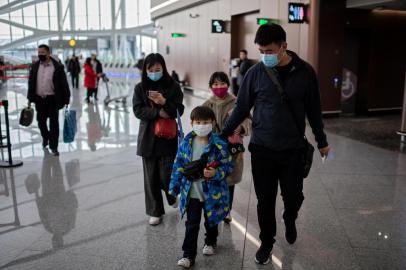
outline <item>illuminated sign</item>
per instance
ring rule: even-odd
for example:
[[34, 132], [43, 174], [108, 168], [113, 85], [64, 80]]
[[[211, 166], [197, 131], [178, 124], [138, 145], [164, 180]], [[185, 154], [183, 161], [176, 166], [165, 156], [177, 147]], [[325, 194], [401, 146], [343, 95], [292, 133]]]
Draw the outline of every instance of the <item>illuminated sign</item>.
[[71, 38], [68, 42], [69, 46], [71, 47], [75, 47], [76, 45], [76, 40], [73, 38]]
[[288, 22], [291, 23], [305, 23], [307, 20], [306, 14], [307, 12], [307, 5], [299, 3], [289, 3], [288, 6]]
[[280, 21], [278, 19], [264, 18], [257, 18], [257, 24], [260, 25], [272, 24], [272, 23], [276, 24], [280, 24]]
[[211, 26], [212, 30], [211, 32], [214, 33], [224, 33], [225, 31], [225, 21], [221, 20], [212, 20]]
[[180, 33], [171, 33], [171, 37], [174, 38], [186, 37], [186, 34]]

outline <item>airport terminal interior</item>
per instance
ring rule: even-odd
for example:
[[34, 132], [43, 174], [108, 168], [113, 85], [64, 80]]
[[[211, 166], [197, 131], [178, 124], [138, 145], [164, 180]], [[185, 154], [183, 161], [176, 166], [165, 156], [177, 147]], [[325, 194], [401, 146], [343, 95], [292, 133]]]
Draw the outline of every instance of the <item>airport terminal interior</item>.
[[[246, 90], [244, 80], [255, 71], [255, 66], [242, 75], [241, 54], [243, 49], [252, 65], [263, 61], [254, 40], [258, 27], [279, 24], [286, 32], [287, 48], [312, 66], [317, 75], [324, 128], [330, 150], [327, 156], [321, 157], [310, 124], [306, 121], [306, 137], [316, 148], [309, 176], [303, 180], [304, 200], [296, 220], [297, 240], [292, 245], [285, 240], [284, 205], [279, 188], [275, 211], [277, 230], [269, 264], [258, 264], [256, 255], [261, 245], [256, 196], [249, 145], [253, 134], [244, 138], [242, 181], [236, 184], [230, 222], [221, 221], [218, 225], [217, 245], [213, 256], [202, 255], [202, 250], [206, 243], [204, 221], [202, 217], [193, 269], [374, 270], [406, 270], [406, 51], [406, 0], [94, 0], [0, 0], [0, 269], [21, 270], [94, 270], [183, 269], [177, 262], [182, 258], [186, 216], [181, 218], [179, 207], [175, 209], [164, 200], [165, 213], [157, 226], [151, 226], [146, 210], [143, 157], [137, 155], [138, 137], [144, 123], [133, 114], [134, 87], [143, 80], [151, 80], [142, 72], [145, 59], [152, 53], [160, 53], [165, 60], [168, 72], [179, 83], [183, 96], [184, 111], [180, 121], [185, 133], [192, 132], [191, 111], [214, 95], [209, 87], [210, 75], [216, 71], [223, 71], [230, 79], [229, 94]], [[59, 156], [44, 145], [37, 121], [36, 104], [32, 123], [25, 125], [21, 123], [21, 113], [26, 109], [30, 72], [38, 60], [38, 47], [42, 44], [49, 45], [52, 59], [62, 65], [70, 90], [69, 106], [59, 110]], [[90, 56], [96, 56], [103, 70], [97, 84], [98, 96], [88, 98], [83, 64]], [[80, 68], [78, 87], [72, 84], [70, 68], [73, 54], [78, 59]], [[66, 143], [67, 112], [74, 112], [73, 139]], [[272, 121], [267, 118], [252, 123]]]

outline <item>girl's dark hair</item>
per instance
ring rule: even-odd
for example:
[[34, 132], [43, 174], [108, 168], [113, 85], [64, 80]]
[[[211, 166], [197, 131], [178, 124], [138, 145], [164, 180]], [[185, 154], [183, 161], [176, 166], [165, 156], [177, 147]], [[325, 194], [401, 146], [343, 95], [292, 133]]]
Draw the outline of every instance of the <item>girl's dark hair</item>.
[[191, 121], [200, 120], [209, 120], [216, 121], [216, 119], [215, 114], [211, 108], [204, 106], [196, 106], [192, 111], [190, 117]]
[[163, 70], [163, 77], [159, 80], [161, 81], [162, 79], [164, 87], [171, 87], [174, 82], [172, 78], [168, 73], [165, 61], [162, 55], [158, 53], [151, 53], [145, 58], [142, 70], [142, 76], [141, 81], [143, 88], [143, 89], [147, 90], [150, 89], [151, 84], [154, 83], [153, 81], [148, 78], [147, 73], [147, 69], [156, 64], [161, 64]]
[[216, 80], [222, 82], [226, 83], [229, 87], [230, 86], [230, 82], [228, 77], [226, 73], [222, 72], [214, 72], [211, 76], [209, 82], [209, 87], [211, 88], [213, 84], [214, 84]]
[[86, 64], [91, 65], [91, 58], [89, 57], [87, 57], [85, 61]]
[[286, 33], [285, 31], [280, 25], [276, 24], [268, 24], [264, 25], [261, 25], [258, 29], [256, 33], [255, 40], [255, 44], [257, 44], [261, 46], [265, 46], [269, 45], [273, 43], [281, 44], [281, 43], [286, 41]]

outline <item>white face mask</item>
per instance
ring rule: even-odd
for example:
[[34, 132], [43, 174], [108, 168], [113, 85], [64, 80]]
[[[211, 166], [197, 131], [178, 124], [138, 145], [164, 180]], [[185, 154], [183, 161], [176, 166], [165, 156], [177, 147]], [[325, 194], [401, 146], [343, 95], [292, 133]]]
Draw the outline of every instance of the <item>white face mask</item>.
[[208, 135], [212, 130], [213, 127], [212, 124], [206, 124], [204, 125], [193, 125], [193, 130], [196, 134], [196, 135], [200, 137], [204, 137]]

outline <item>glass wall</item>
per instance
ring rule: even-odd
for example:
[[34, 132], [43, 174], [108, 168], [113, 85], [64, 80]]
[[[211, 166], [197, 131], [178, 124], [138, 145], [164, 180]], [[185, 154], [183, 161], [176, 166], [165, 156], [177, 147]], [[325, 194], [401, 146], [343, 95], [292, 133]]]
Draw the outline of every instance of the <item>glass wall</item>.
[[[0, 0], [0, 49], [3, 53], [28, 59], [29, 60], [35, 51], [38, 44], [43, 43], [48, 43], [49, 36], [35, 36], [33, 31], [37, 30], [54, 31], [52, 39], [62, 37], [64, 40], [73, 37], [64, 35], [63, 31], [80, 30], [105, 30], [129, 28], [147, 24], [150, 23], [150, 0], [50, 0], [32, 1]], [[146, 37], [137, 37], [126, 32], [125, 36], [120, 36], [115, 39], [119, 41], [116, 45], [118, 54], [123, 47], [126, 51], [124, 54], [127, 58], [128, 53], [133, 62], [139, 57], [141, 49], [145, 47], [145, 52], [156, 51], [156, 47], [154, 38]], [[72, 36], [77, 39], [86, 38], [93, 38], [107, 40], [108, 47], [100, 48], [105, 56], [111, 51], [114, 38], [112, 34], [96, 36], [94, 33], [90, 36]], [[58, 14], [60, 14], [61, 29], [61, 33], [58, 32]], [[123, 56], [111, 56], [110, 54], [109, 58], [123, 58]], [[140, 43], [136, 43], [139, 39]], [[60, 5], [58, 8], [58, 1]]]

